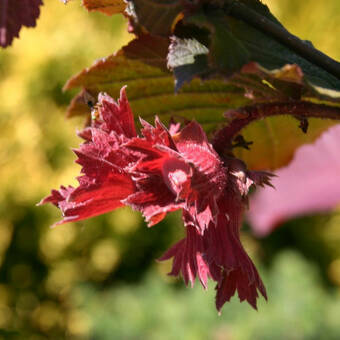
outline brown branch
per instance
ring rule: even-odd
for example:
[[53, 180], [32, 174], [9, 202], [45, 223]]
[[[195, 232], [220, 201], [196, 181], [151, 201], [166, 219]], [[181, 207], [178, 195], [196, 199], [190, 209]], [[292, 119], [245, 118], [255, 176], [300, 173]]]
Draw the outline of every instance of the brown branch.
[[295, 101], [291, 102], [280, 102], [257, 104], [227, 111], [224, 115], [232, 121], [229, 124], [217, 132], [213, 140], [213, 146], [217, 152], [221, 152], [232, 147], [232, 140], [238, 135], [242, 129], [252, 122], [261, 119], [272, 116], [283, 115], [288, 115], [297, 116], [303, 118], [318, 118], [340, 120], [340, 107], [335, 107], [327, 105], [319, 104], [303, 101]]

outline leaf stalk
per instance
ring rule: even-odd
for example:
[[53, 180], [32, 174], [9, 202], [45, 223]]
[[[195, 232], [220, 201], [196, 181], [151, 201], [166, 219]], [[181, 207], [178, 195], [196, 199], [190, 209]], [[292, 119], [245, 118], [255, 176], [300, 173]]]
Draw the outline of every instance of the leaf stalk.
[[331, 106], [322, 104], [318, 104], [305, 101], [292, 101], [288, 102], [280, 102], [264, 103], [247, 106], [241, 108], [230, 110], [225, 113], [225, 116], [231, 120], [229, 124], [217, 132], [212, 143], [216, 151], [220, 153], [232, 148], [232, 143], [235, 138], [240, 132], [244, 128], [249, 124], [254, 121], [268, 117], [288, 114], [302, 119], [313, 118], [318, 118], [340, 120], [340, 107]]

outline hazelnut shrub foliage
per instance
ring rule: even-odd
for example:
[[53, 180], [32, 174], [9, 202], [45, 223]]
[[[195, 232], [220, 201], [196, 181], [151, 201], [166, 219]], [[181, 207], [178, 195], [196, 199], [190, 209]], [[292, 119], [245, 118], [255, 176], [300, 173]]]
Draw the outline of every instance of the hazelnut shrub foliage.
[[[254, 309], [260, 292], [266, 299], [266, 290], [254, 265], [241, 244], [239, 236], [243, 213], [247, 209], [249, 189], [253, 186], [271, 186], [271, 171], [289, 163], [296, 148], [304, 143], [313, 141], [340, 117], [340, 67], [338, 63], [314, 48], [311, 42], [303, 41], [290, 34], [260, 0], [83, 0], [84, 7], [90, 11], [99, 11], [106, 15], [122, 14], [127, 18], [128, 30], [135, 38], [119, 51], [98, 61], [70, 79], [64, 89], [80, 88], [80, 92], [74, 97], [68, 108], [68, 116], [84, 115], [88, 122], [79, 135], [84, 141], [75, 152], [82, 169], [78, 187], [64, 186], [51, 192], [41, 203], [52, 203], [61, 210], [63, 217], [59, 224], [86, 219], [127, 205], [141, 212], [150, 227], [162, 220], [168, 212], [181, 209], [186, 237], [167, 250], [160, 260], [174, 259], [171, 275], [181, 275], [186, 283], [193, 285], [197, 277], [205, 289], [209, 279], [216, 281], [216, 306], [218, 310], [237, 292], [240, 301], [246, 300]], [[22, 25], [34, 26], [39, 13], [40, 0], [22, 1], [0, 0], [1, 15], [0, 42], [3, 47], [10, 44]]]

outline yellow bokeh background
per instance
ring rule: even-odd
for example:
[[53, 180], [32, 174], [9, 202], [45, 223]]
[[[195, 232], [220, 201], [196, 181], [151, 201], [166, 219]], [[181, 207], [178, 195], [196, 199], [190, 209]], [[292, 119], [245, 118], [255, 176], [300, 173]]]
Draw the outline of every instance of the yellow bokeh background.
[[[121, 16], [108, 17], [99, 13], [88, 13], [78, 0], [70, 1], [66, 6], [59, 0], [45, 0], [36, 29], [23, 28], [11, 47], [0, 50], [0, 339], [26, 339], [30, 340], [59, 339], [171, 339], [170, 335], [174, 322], [181, 331], [177, 338], [190, 339], [254, 339], [244, 330], [230, 326], [228, 316], [217, 321], [213, 303], [213, 289], [211, 284], [209, 312], [201, 312], [199, 302], [203, 292], [184, 290], [182, 306], [174, 291], [183, 289], [180, 283], [166, 276], [171, 263], [158, 264], [154, 260], [181, 234], [177, 231], [178, 215], [171, 216], [160, 226], [147, 231], [139, 214], [127, 208], [81, 223], [64, 225], [53, 229], [48, 227], [60, 218], [59, 211], [50, 206], [38, 207], [34, 205], [52, 189], [62, 184], [75, 184], [80, 168], [74, 162], [76, 156], [69, 150], [78, 146], [80, 142], [74, 131], [83, 127], [83, 118], [65, 119], [66, 108], [74, 93], [62, 93], [62, 87], [69, 78], [98, 59], [113, 53], [133, 37], [126, 32], [127, 21]], [[269, 0], [265, 2], [292, 33], [313, 42], [315, 46], [340, 61], [339, 34], [340, 2], [336, 0], [324, 2], [318, 1]], [[340, 287], [340, 243], [339, 214], [319, 217], [307, 221], [312, 225], [311, 229], [304, 228], [302, 221], [300, 231], [292, 236], [296, 248], [303, 237], [302, 232], [310, 231], [311, 239], [324, 253], [321, 257], [307, 246], [303, 247], [314, 262], [323, 265], [325, 285], [315, 289], [315, 302], [322, 295], [325, 301], [329, 291]], [[275, 245], [276, 239], [257, 240], [246, 230], [243, 236], [244, 245], [260, 264], [268, 243]], [[118, 307], [113, 311], [106, 305], [107, 314], [97, 318], [90, 305], [77, 303], [86, 299], [94, 289], [93, 305], [97, 312], [103, 308], [97, 301], [111, 301], [109, 296], [101, 295], [103, 290], [111, 289]], [[165, 307], [169, 317], [161, 319], [162, 329], [153, 332], [143, 314]], [[207, 335], [202, 335], [194, 323], [201, 317], [207, 324]], [[274, 311], [264, 306], [263, 318], [279, 312], [279, 303]], [[248, 315], [248, 307], [235, 303], [232, 308]], [[249, 316], [249, 326], [261, 324], [261, 317]], [[75, 288], [82, 284], [94, 285], [85, 294]], [[299, 335], [290, 339], [312, 339], [312, 336]], [[330, 315], [329, 322], [336, 331], [337, 324]], [[138, 295], [144, 296], [145, 305], [138, 301]], [[338, 305], [331, 305], [335, 313], [339, 313]], [[127, 290], [123, 287], [132, 283], [136, 285]], [[186, 309], [193, 319], [182, 313]], [[161, 306], [155, 305], [156, 301], [163, 301]], [[120, 320], [118, 327], [113, 320]], [[95, 333], [99, 323], [101, 330]], [[304, 334], [308, 334], [309, 323]], [[130, 313], [125, 308], [132, 308]], [[131, 320], [125, 319], [130, 314]]]

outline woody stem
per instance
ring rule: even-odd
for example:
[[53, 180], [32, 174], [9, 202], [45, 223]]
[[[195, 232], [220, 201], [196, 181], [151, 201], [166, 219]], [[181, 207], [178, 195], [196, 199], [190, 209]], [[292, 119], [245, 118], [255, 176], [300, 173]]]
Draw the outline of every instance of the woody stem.
[[289, 102], [280, 102], [257, 104], [227, 111], [224, 115], [231, 120], [229, 124], [217, 132], [213, 140], [213, 146], [217, 152], [223, 152], [226, 148], [231, 148], [233, 139], [239, 134], [242, 129], [252, 122], [261, 119], [272, 116], [282, 115], [286, 114], [302, 118], [318, 118], [340, 120], [340, 107], [331, 106], [303, 101], [293, 101]]

